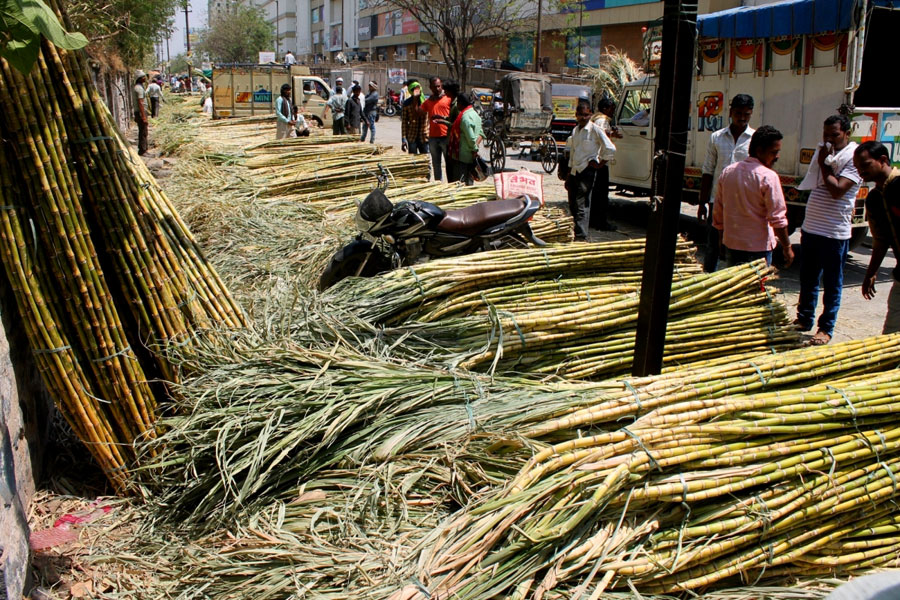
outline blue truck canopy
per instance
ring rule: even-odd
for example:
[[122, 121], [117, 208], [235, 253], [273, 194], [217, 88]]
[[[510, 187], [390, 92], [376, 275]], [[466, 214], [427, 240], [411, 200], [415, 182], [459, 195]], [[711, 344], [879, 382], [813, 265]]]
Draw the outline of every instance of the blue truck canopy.
[[[861, 4], [860, 0], [790, 0], [782, 2], [755, 6], [744, 6], [699, 16], [697, 21], [699, 36], [707, 38], [741, 39], [748, 38], [765, 38], [789, 36], [811, 35], [849, 30], [854, 22], [854, 11], [858, 10]], [[891, 8], [900, 7], [900, 0], [869, 0], [869, 5]]]

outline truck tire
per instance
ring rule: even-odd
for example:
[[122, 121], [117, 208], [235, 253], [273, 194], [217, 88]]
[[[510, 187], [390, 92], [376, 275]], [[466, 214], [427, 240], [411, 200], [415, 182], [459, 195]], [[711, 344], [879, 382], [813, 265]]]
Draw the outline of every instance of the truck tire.
[[351, 276], [370, 277], [389, 269], [389, 263], [385, 258], [369, 241], [355, 240], [337, 251], [323, 272], [319, 281], [319, 290], [324, 291], [344, 279]]
[[868, 229], [865, 225], [861, 227], [854, 227], [851, 232], [851, 236], [849, 240], [849, 249], [852, 250], [859, 246], [866, 238], [868, 235]]

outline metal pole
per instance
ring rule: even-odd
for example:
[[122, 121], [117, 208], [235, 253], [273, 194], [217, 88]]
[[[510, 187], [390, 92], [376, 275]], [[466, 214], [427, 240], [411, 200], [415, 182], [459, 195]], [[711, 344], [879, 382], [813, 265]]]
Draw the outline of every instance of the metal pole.
[[[188, 69], [188, 81], [192, 83], [192, 67], [189, 26], [189, 0], [184, 0], [185, 26], [186, 54]], [[193, 91], [193, 87], [191, 84], [191, 88]]]
[[280, 22], [279, 24], [280, 17], [280, 13], [279, 0], [276, 0], [276, 13], [275, 17], [276, 31], [275, 46], [276, 58], [276, 62], [278, 61], [280, 36]]
[[542, 0], [538, 0], [537, 13], [537, 32], [535, 50], [536, 55], [534, 69], [535, 73], [540, 72], [541, 50], [542, 20]]
[[581, 73], [583, 36], [583, 16], [584, 0], [579, 3], [579, 17], [578, 40], [578, 53], [576, 57], [576, 65], [578, 76]]
[[650, 114], [655, 122], [655, 149], [653, 193], [646, 245], [632, 375], [637, 376], [659, 374], [662, 366], [681, 203], [690, 106], [690, 94], [695, 58], [695, 44], [697, 0], [665, 0], [663, 22], [663, 44], [656, 103]]

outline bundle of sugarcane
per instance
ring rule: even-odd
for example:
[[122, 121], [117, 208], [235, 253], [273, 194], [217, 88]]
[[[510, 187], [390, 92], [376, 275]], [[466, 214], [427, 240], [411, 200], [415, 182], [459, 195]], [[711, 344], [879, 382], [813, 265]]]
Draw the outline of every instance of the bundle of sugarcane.
[[[287, 138], [279, 140], [269, 140], [261, 143], [250, 145], [245, 148], [245, 152], [250, 155], [265, 154], [276, 154], [288, 152], [294, 152], [302, 148], [304, 149], [311, 146], [322, 146], [327, 147], [332, 145], [359, 142], [359, 137], [355, 135], [316, 135], [318, 136], [305, 137]], [[316, 131], [324, 133], [324, 130], [318, 129]]]
[[385, 146], [359, 142], [349, 142], [340, 144], [328, 145], [310, 145], [296, 148], [289, 152], [256, 154], [244, 161], [245, 166], [259, 172], [282, 173], [288, 170], [293, 173], [306, 173], [329, 169], [345, 165], [352, 170], [354, 161], [360, 158], [383, 154]]
[[[891, 415], [900, 407], [900, 371], [893, 369], [882, 373], [833, 379], [809, 387], [662, 404], [628, 425], [586, 435], [572, 431], [568, 416], [549, 426], [570, 431], [570, 438], [534, 446], [532, 457], [505, 488], [457, 517], [426, 552], [420, 578], [429, 595], [455, 598], [538, 597], [554, 589], [570, 587], [599, 596], [606, 588], [635, 589], [647, 594], [699, 589], [741, 576], [747, 580], [805, 572], [850, 574], [881, 566], [897, 566], [896, 507], [900, 469], [900, 431]], [[426, 598], [417, 587], [407, 586], [392, 598]]]
[[[474, 493], [500, 495], [516, 472], [541, 476], [516, 495], [541, 502], [535, 487], [558, 471], [573, 477], [585, 471], [583, 487], [571, 487], [571, 493], [591, 494], [592, 469], [602, 469], [603, 457], [573, 462], [561, 441], [571, 435], [574, 455], [579, 444], [599, 454], [605, 447], [597, 436], [619, 432], [613, 452], [643, 457], [639, 444], [624, 449], [621, 423], [637, 420], [638, 436], [673, 419], [677, 439], [692, 425], [674, 422], [692, 412], [697, 422], [717, 422], [709, 407], [728, 407], [742, 393], [768, 399], [769, 406], [758, 410], [781, 411], [780, 422], [805, 406], [788, 402], [782, 410], [778, 397], [812, 399], [822, 391], [835, 407], [849, 406], [829, 385], [848, 393], [863, 427], [865, 405], [853, 390], [861, 375], [895, 367], [900, 356], [900, 336], [894, 335], [818, 348], [809, 348], [711, 368], [700, 367], [660, 376], [585, 384], [536, 384], [502, 377], [481, 380], [467, 375], [412, 369], [343, 354], [311, 353], [282, 344], [245, 346], [239, 341], [192, 356], [217, 367], [190, 381], [182, 388], [185, 418], [170, 432], [168, 457], [184, 462], [190, 474], [168, 464], [172, 492], [159, 502], [160, 513], [197, 533], [223, 524], [233, 533], [232, 518], [246, 524], [227, 542], [203, 544], [207, 551], [178, 553], [193, 558], [181, 583], [191, 588], [201, 582], [224, 592], [232, 574], [247, 575], [252, 590], [322, 587], [324, 599], [330, 582], [345, 580], [328, 566], [360, 560], [373, 567], [370, 577], [349, 577], [342, 596], [386, 598], [383, 585], [409, 581], [418, 568], [408, 543], [426, 534], [434, 541], [446, 533], [443, 529], [419, 532], [407, 529], [403, 513], [430, 529], [435, 519], [416, 511], [472, 501]], [[767, 455], [765, 436], [773, 437], [768, 454], [776, 457], [788, 442], [821, 444], [822, 440], [775, 431], [745, 445], [736, 431], [721, 450], [708, 449], [722, 432], [709, 431], [682, 448], [688, 469], [708, 461], [759, 461]], [[681, 480], [676, 476], [664, 510], [669, 522], [680, 523]], [[588, 578], [591, 562], [561, 578], [559, 586], [572, 592]], [[372, 541], [372, 557], [358, 551], [366, 534], [379, 532], [395, 524], [397, 536]], [[302, 444], [310, 417], [321, 423], [323, 437]], [[695, 521], [726, 523], [713, 512], [708, 517], [689, 496]], [[616, 524], [623, 508], [624, 492], [602, 515]], [[569, 503], [563, 489], [557, 510], [589, 509], [587, 503]], [[508, 563], [498, 556], [499, 572], [510, 567], [527, 544], [511, 549]], [[395, 556], [389, 574], [375, 567], [379, 554]], [[765, 521], [766, 507], [747, 504], [743, 513]], [[504, 499], [479, 504], [468, 520], [501, 505]], [[352, 471], [329, 472], [327, 463], [338, 456]], [[649, 479], [645, 461], [632, 478], [640, 491], [640, 476]], [[668, 470], [667, 456], [651, 449], [655, 460]], [[553, 450], [568, 460], [551, 469]], [[875, 521], [867, 526], [886, 535], [888, 525]], [[555, 443], [531, 448], [526, 438]], [[579, 556], [562, 544], [559, 556]], [[328, 564], [313, 568], [322, 553], [328, 557]], [[290, 557], [295, 568], [275, 569]], [[852, 430], [852, 418], [834, 422]], [[384, 549], [403, 544], [399, 556]], [[529, 506], [510, 504], [510, 510], [528, 511]], [[378, 519], [400, 510], [398, 520]], [[801, 388], [825, 380], [809, 393]], [[750, 499], [753, 488], [735, 493]], [[871, 444], [881, 452], [881, 442], [875, 435]], [[503, 536], [515, 529], [501, 522]], [[642, 497], [641, 507], [653, 506], [650, 499]], [[549, 486], [546, 503], [556, 501]], [[208, 488], [215, 498], [206, 498], [201, 487]], [[553, 509], [535, 516], [552, 518]], [[665, 484], [666, 472], [652, 486]], [[766, 495], [771, 511], [779, 509]], [[401, 497], [386, 498], [388, 489]], [[722, 477], [722, 487], [735, 483]], [[440, 581], [422, 579], [430, 587]], [[205, 372], [199, 364], [189, 370]], [[505, 587], [510, 577], [496, 582]]]
[[275, 112], [270, 113], [238, 117], [219, 119], [214, 119], [203, 123], [203, 127], [220, 129], [222, 128], [239, 127], [249, 125], [270, 125], [274, 126], [276, 119]]
[[[456, 351], [466, 357], [458, 364], [469, 369], [488, 364], [506, 369], [531, 370], [593, 376], [616, 368], [627, 368], [631, 359], [640, 298], [639, 290], [628, 292], [621, 290], [620, 294], [609, 294], [545, 310], [529, 308], [514, 312], [504, 312], [494, 309], [497, 319], [466, 319], [463, 328], [469, 332], [458, 339]], [[676, 324], [671, 330], [667, 330], [666, 362], [678, 364], [727, 354], [733, 350], [784, 350], [800, 342], [797, 333], [790, 325], [786, 308], [773, 300], [763, 283], [775, 272], [763, 261], [721, 270], [712, 274], [702, 273], [673, 281], [668, 318]], [[485, 348], [480, 352], [470, 353], [477, 348]]]
[[[633, 239], [596, 244], [555, 245], [542, 248], [506, 249], [436, 260], [409, 268], [396, 270], [374, 278], [344, 280], [327, 293], [327, 299], [340, 308], [347, 309], [364, 319], [377, 323], [395, 323], [427, 312], [452, 295], [456, 297], [474, 291], [585, 274], [597, 274], [640, 271], [643, 263], [644, 239]], [[675, 273], [685, 272], [697, 273], [691, 245], [682, 239], [677, 245]]]
[[[120, 135], [90, 81], [90, 72], [83, 54], [59, 51], [45, 40], [33, 70], [25, 77], [0, 60], [0, 131], [5, 142], [3, 164], [6, 217], [4, 268], [16, 292], [19, 311], [38, 356], [50, 387], [67, 419], [120, 491], [134, 456], [132, 442], [155, 433], [155, 402], [147, 382], [158, 375], [176, 381], [178, 373], [158, 350], [164, 344], [210, 326], [242, 324], [242, 315], [143, 166]], [[13, 182], [11, 173], [19, 173], [20, 180]]]
[[[487, 378], [437, 369], [393, 364], [353, 353], [339, 344], [320, 353], [279, 340], [274, 343], [232, 336], [224, 342], [195, 343], [186, 369], [200, 374], [177, 389], [178, 415], [163, 421], [167, 432], [151, 447], [162, 446], [150, 486], [160, 490], [160, 500], [172, 518], [204, 528], [211, 514], [230, 520], [244, 510], [296, 486], [323, 469], [384, 462], [410, 453], [420, 455], [493, 442], [492, 433], [553, 440], [572, 430], [590, 431], [673, 403], [724, 397], [735, 393], [777, 389], [856, 372], [872, 372], [895, 364], [900, 354], [900, 336], [896, 336], [782, 354], [757, 356], [754, 360], [711, 368], [699, 367], [656, 377], [593, 383], [540, 383], [514, 377]], [[469, 454], [479, 458], [470, 470], [459, 455], [454, 466], [471, 479], [468, 488], [501, 482], [532, 456], [522, 451], [492, 458], [471, 448]], [[879, 351], [869, 361], [867, 346]]]
[[430, 172], [430, 159], [422, 155], [385, 155], [357, 157], [340, 164], [297, 174], [291, 173], [271, 180], [262, 195], [270, 197], [281, 196], [301, 201], [318, 200], [329, 198], [341, 198], [354, 193], [362, 193], [366, 189], [370, 190], [376, 185], [381, 166], [389, 170], [392, 178], [396, 180], [427, 180]]

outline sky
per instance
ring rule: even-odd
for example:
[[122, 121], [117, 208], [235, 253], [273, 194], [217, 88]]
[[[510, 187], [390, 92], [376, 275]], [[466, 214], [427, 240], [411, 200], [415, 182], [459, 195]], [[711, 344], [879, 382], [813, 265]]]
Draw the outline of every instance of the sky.
[[[185, 38], [184, 34], [185, 26], [185, 19], [184, 10], [179, 10], [175, 16], [175, 30], [170, 40], [169, 52], [172, 57], [185, 52]], [[190, 0], [190, 11], [188, 15], [189, 24], [191, 28], [206, 28], [207, 24], [207, 0]]]

